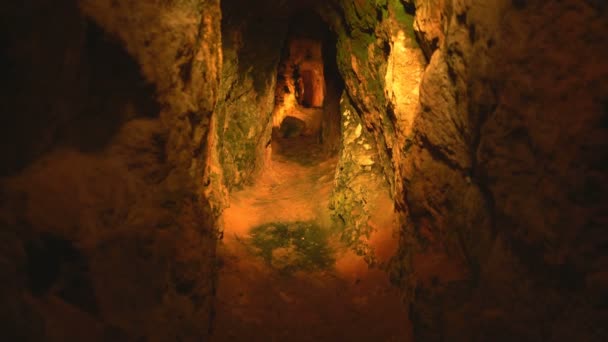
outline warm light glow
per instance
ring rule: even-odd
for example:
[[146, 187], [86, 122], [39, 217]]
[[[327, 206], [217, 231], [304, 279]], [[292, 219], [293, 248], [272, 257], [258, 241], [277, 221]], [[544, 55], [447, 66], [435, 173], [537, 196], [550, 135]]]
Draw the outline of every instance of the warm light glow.
[[326, 94], [324, 68], [322, 56], [322, 45], [320, 41], [300, 38], [293, 39], [289, 42], [289, 56], [282, 63], [282, 73], [277, 86], [275, 111], [273, 115], [273, 126], [278, 128], [286, 116], [292, 116], [306, 122], [306, 129], [303, 133], [307, 135], [313, 135], [319, 131], [323, 115], [323, 106]]
[[412, 125], [418, 111], [419, 101], [419, 86], [422, 74], [424, 70], [424, 66], [420, 49], [411, 47], [412, 43], [403, 30], [399, 30], [392, 37], [391, 41], [392, 45], [387, 68], [385, 79], [387, 97], [392, 103], [395, 116], [397, 120], [396, 124], [397, 128], [403, 133], [402, 136], [409, 136], [412, 132]]

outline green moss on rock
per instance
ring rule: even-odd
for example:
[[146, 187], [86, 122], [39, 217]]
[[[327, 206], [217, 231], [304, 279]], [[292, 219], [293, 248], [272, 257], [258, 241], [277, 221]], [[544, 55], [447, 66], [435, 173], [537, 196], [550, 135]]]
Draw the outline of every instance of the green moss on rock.
[[329, 246], [329, 230], [324, 229], [314, 222], [301, 222], [275, 222], [262, 225], [252, 229], [248, 243], [254, 248], [255, 253], [263, 258], [266, 263], [284, 273], [290, 273], [301, 270], [310, 271], [326, 269], [332, 267], [335, 261], [333, 249]]
[[414, 28], [415, 15], [408, 13], [407, 12], [404, 5], [402, 4], [400, 0], [389, 0], [388, 6], [389, 12], [398, 24], [399, 25], [399, 29], [403, 30], [409, 42], [411, 47], [418, 47], [418, 45]]
[[342, 146], [334, 188], [332, 192], [330, 203], [333, 218], [342, 243], [347, 246], [358, 255], [363, 257], [370, 264], [375, 264], [375, 255], [366, 241], [374, 230], [368, 223], [370, 215], [368, 211], [368, 194], [364, 189], [372, 184], [373, 174], [378, 171], [375, 165], [361, 165], [360, 160], [373, 160], [376, 153], [372, 150], [367, 150], [364, 146], [371, 142], [371, 137], [362, 127], [362, 121], [347, 95], [343, 95], [341, 102], [342, 124]]

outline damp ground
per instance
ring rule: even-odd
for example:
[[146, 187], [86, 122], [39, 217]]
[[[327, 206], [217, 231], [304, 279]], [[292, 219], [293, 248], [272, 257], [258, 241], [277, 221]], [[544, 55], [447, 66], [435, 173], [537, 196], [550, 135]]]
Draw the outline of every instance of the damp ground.
[[[337, 161], [337, 157], [327, 157], [314, 137], [275, 138], [272, 145], [273, 155], [266, 168], [253, 184], [231, 194], [230, 205], [222, 215], [224, 234], [218, 250], [220, 262], [213, 341], [409, 341], [410, 333], [407, 311], [395, 287], [390, 284], [387, 273], [380, 267], [370, 268], [365, 261], [340, 240], [340, 230], [332, 221], [329, 203]], [[396, 226], [392, 212], [392, 206], [387, 194], [377, 193], [373, 218], [369, 222], [376, 228], [370, 241], [381, 258], [388, 259], [394, 253], [396, 244]]]

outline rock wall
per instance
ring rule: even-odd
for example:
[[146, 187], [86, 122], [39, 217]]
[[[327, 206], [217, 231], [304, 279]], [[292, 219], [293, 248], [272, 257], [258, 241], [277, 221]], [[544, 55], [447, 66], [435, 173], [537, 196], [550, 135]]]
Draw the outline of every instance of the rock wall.
[[[212, 326], [215, 269], [216, 217], [226, 204], [226, 192], [247, 183], [265, 163], [271, 131], [277, 71], [291, 14], [302, 9], [315, 10], [337, 36], [336, 59], [346, 92], [327, 96], [341, 100], [341, 147], [333, 140], [330, 150], [341, 149], [332, 201], [337, 218], [347, 225], [345, 237], [356, 240], [367, 235], [364, 194], [370, 178], [389, 188], [402, 223], [401, 249], [391, 265], [391, 276], [410, 304], [415, 340], [599, 340], [608, 339], [603, 323], [607, 320], [606, 193], [608, 86], [607, 44], [608, 8], [602, 1], [417, 0], [261, 2], [202, 0], [182, 1], [31, 0], [0, 5], [0, 62], [5, 69], [0, 83], [2, 107], [0, 189], [0, 303], [0, 325], [9, 340], [146, 340], [153, 341], [204, 340]], [[365, 245], [354, 244], [356, 251], [374, 258]], [[331, 139], [338, 135], [338, 123], [332, 121]]]
[[[332, 203], [335, 214], [345, 225], [345, 237], [356, 242], [352, 245], [358, 253], [365, 255], [369, 263], [374, 264], [374, 252], [365, 240], [371, 232], [367, 224], [368, 216], [365, 210], [353, 210], [353, 208], [364, 208], [368, 199], [365, 187], [386, 188], [394, 198], [396, 207], [405, 208], [404, 201], [399, 198], [403, 188], [401, 171], [405, 156], [412, 144], [412, 125], [418, 109], [418, 87], [424, 66], [424, 58], [415, 38], [413, 28], [414, 17], [400, 1], [338, 2], [321, 5], [319, 11], [324, 16], [337, 36], [337, 63], [345, 84], [345, 92], [341, 99], [342, 123], [342, 142], [339, 166], [336, 172], [336, 181]], [[355, 135], [360, 139], [351, 139]], [[404, 219], [405, 215], [399, 214]]]
[[[338, 63], [345, 82], [347, 99], [377, 151], [377, 160], [394, 194], [395, 205], [402, 214], [403, 228], [400, 255], [392, 266], [392, 278], [403, 290], [403, 298], [411, 303], [411, 315], [417, 340], [604, 340], [606, 333], [600, 322], [605, 318], [605, 250], [606, 200], [601, 196], [607, 183], [604, 170], [606, 161], [606, 66], [604, 49], [608, 22], [605, 4], [595, 1], [451, 1], [336, 2], [322, 5], [320, 11], [338, 36]], [[337, 170], [337, 179], [345, 179], [333, 193], [338, 213], [356, 207], [357, 196], [339, 196], [347, 193], [349, 176]], [[341, 154], [340, 166], [357, 159], [357, 148]]]
[[387, 173], [391, 173], [390, 161], [386, 151], [391, 142], [386, 140], [393, 136], [393, 124], [386, 114], [386, 100], [384, 94], [384, 78], [389, 49], [386, 27], [387, 8], [385, 0], [373, 3], [365, 2], [331, 2], [324, 5], [319, 11], [323, 16], [337, 36], [337, 61], [339, 70], [345, 82], [345, 89], [357, 113], [361, 117], [365, 129], [373, 133], [381, 163]]
[[369, 242], [374, 229], [370, 224], [372, 201], [371, 195], [379, 192], [388, 191], [388, 185], [383, 173], [382, 167], [378, 162], [378, 152], [373, 143], [373, 138], [369, 132], [363, 128], [363, 123], [346, 94], [341, 100], [342, 126], [341, 147], [335, 175], [334, 186], [331, 197], [330, 205], [335, 226], [340, 230], [341, 239], [343, 243], [365, 259], [368, 264], [374, 265], [380, 262], [376, 256], [377, 252]]
[[230, 190], [250, 183], [263, 166], [265, 160], [272, 127], [272, 114], [274, 107], [275, 84], [277, 77], [277, 69], [287, 31], [288, 8], [285, 4], [277, 6], [270, 1], [254, 2], [238, 0], [222, 1], [223, 62], [224, 66], [220, 86], [220, 94], [214, 124], [216, 146], [217, 188], [221, 188], [225, 184], [226, 189]]
[[204, 340], [211, 328], [215, 273], [216, 216], [206, 199], [208, 128], [217, 99], [221, 65], [219, 0], [183, 1], [31, 1], [18, 4], [2, 4], [3, 43], [2, 56], [8, 63], [12, 78], [2, 79], [2, 89], [8, 89], [4, 103], [2, 135], [15, 149], [2, 164], [0, 271], [2, 275], [0, 321], [5, 339], [17, 341], [107, 341], [153, 341]]
[[421, 44], [430, 60], [423, 77], [420, 93], [421, 110], [414, 123], [413, 146], [404, 165], [403, 180], [410, 221], [405, 228], [402, 246], [403, 263], [398, 277], [412, 305], [412, 317], [417, 341], [457, 340], [577, 340], [604, 341], [607, 333], [602, 322], [606, 320], [606, 222], [606, 173], [606, 94], [608, 68], [605, 51], [608, 14], [605, 4], [594, 1], [416, 1], [416, 27]]

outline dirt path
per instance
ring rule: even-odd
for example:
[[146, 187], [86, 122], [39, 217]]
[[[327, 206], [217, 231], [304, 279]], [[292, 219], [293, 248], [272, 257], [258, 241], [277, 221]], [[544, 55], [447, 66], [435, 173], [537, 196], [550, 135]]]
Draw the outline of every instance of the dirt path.
[[[214, 341], [409, 341], [410, 337], [406, 310], [399, 299], [396, 289], [391, 286], [385, 271], [369, 268], [363, 260], [340, 243], [338, 231], [332, 227], [328, 205], [336, 164], [336, 158], [323, 159], [319, 147], [312, 139], [294, 138], [281, 141], [281, 154], [276, 152], [269, 166], [253, 185], [233, 194], [231, 198], [231, 207], [224, 211], [224, 237], [218, 252], [223, 263], [220, 269]], [[394, 220], [388, 195], [379, 193], [376, 214], [371, 220], [377, 231], [371, 240], [380, 253], [394, 249]]]

